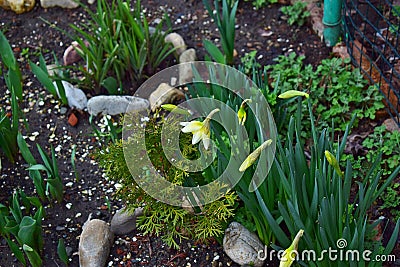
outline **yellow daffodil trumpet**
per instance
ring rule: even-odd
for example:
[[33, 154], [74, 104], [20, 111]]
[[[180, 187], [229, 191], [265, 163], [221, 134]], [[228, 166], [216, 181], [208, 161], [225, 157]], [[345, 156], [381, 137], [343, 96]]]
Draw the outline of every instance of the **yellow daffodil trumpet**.
[[304, 96], [305, 98], [309, 98], [309, 94], [307, 93], [295, 90], [289, 90], [279, 95], [278, 98], [284, 99], [288, 99], [299, 96]]
[[301, 229], [297, 234], [294, 239], [290, 247], [284, 251], [284, 252], [281, 258], [279, 267], [290, 267], [293, 263], [296, 258], [296, 255], [298, 255], [297, 248], [298, 250], [298, 245], [299, 241], [302, 236], [304, 232], [305, 231]]
[[243, 172], [247, 169], [252, 165], [254, 164], [254, 163], [260, 155], [261, 153], [264, 149], [272, 144], [272, 140], [270, 139], [269, 139], [262, 144], [249, 155], [243, 162], [239, 168], [240, 173], [241, 172]]
[[253, 101], [250, 99], [246, 99], [242, 102], [237, 114], [239, 122], [240, 125], [244, 125], [245, 121], [246, 121], [247, 115], [245, 109], [245, 105], [246, 103], [250, 103]]
[[339, 176], [343, 177], [344, 175], [345, 174], [341, 171], [339, 163], [336, 159], [336, 158], [332, 153], [327, 150], [325, 150], [325, 156], [328, 162], [335, 170]]
[[192, 144], [196, 144], [202, 140], [204, 146], [207, 151], [210, 143], [210, 121], [212, 116], [216, 113], [220, 111], [218, 108], [211, 111], [203, 122], [200, 121], [182, 122], [179, 124], [185, 127], [181, 129], [182, 132], [187, 133], [191, 132], [193, 134], [192, 143]]

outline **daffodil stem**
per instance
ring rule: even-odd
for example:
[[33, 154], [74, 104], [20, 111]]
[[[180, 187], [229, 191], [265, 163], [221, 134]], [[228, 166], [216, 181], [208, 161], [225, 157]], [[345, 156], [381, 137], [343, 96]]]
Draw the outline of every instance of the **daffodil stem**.
[[243, 107], [243, 109], [246, 103], [250, 103], [253, 101], [250, 99], [246, 99], [242, 101], [244, 102], [241, 103], [241, 107]]
[[206, 119], [210, 120], [212, 116], [216, 113], [220, 111], [221, 110], [217, 108], [213, 110], [208, 114], [208, 115]]

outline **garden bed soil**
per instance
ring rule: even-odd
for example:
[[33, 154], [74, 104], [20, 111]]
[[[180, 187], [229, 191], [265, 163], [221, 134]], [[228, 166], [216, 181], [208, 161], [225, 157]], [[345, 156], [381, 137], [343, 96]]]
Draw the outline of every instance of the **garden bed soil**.
[[[32, 11], [18, 16], [10, 11], [0, 10], [0, 25], [11, 45], [20, 64], [24, 77], [24, 87], [25, 99], [21, 105], [30, 129], [20, 126], [36, 159], [40, 158], [35, 146], [39, 144], [49, 152], [50, 145], [56, 148], [60, 172], [65, 188], [65, 194], [62, 203], [45, 204], [46, 215], [43, 224], [45, 246], [43, 256], [45, 266], [63, 266], [57, 255], [57, 243], [60, 238], [64, 238], [71, 260], [70, 266], [78, 266], [78, 244], [82, 226], [89, 216], [110, 222], [112, 216], [124, 203], [112, 198], [116, 190], [114, 182], [108, 181], [93, 159], [92, 154], [102, 146], [94, 135], [87, 113], [64, 108], [40, 86], [29, 69], [28, 60], [37, 61], [39, 52], [43, 53], [48, 63], [52, 63], [53, 52], [60, 61], [65, 49], [72, 41], [66, 34], [58, 30], [53, 25], [71, 33], [70, 24], [82, 23], [88, 19], [82, 8], [70, 10], [58, 8], [42, 9], [38, 2]], [[236, 63], [240, 62], [239, 58], [251, 50], [257, 50], [258, 61], [263, 65], [272, 64], [275, 57], [295, 51], [299, 55], [304, 55], [306, 64], [316, 65], [323, 59], [329, 57], [330, 51], [312, 31], [310, 25], [300, 27], [288, 25], [279, 9], [280, 5], [272, 5], [255, 11], [249, 2], [240, 1], [237, 20], [236, 49], [238, 53]], [[197, 244], [191, 240], [183, 241], [180, 250], [167, 248], [160, 239], [154, 236], [143, 236], [137, 230], [130, 234], [116, 237], [108, 261], [111, 266], [238, 266], [225, 255], [220, 244], [213, 239], [207, 244]], [[209, 39], [215, 42], [219, 35], [200, 1], [165, 0], [167, 1], [141, 1], [146, 15], [152, 24], [167, 11], [175, 31], [183, 36], [188, 46], [196, 49], [198, 59], [204, 59], [205, 50], [202, 46], [202, 39]], [[0, 180], [0, 203], [5, 203], [16, 188], [21, 188], [28, 194], [33, 194], [34, 188], [26, 170], [27, 166], [20, 156], [15, 164], [11, 164], [2, 156], [2, 166]], [[5, 239], [0, 238], [0, 266], [20, 266], [6, 245]], [[9, 94], [5, 89], [4, 78], [0, 78], [0, 104], [5, 104]], [[72, 147], [76, 145], [76, 167], [79, 180], [76, 180], [71, 164]], [[79, 123], [73, 127], [68, 123], [68, 118], [72, 113], [77, 116]], [[101, 125], [101, 118], [97, 117], [95, 122]], [[110, 199], [110, 207], [106, 204]], [[95, 10], [95, 4], [90, 7]]]

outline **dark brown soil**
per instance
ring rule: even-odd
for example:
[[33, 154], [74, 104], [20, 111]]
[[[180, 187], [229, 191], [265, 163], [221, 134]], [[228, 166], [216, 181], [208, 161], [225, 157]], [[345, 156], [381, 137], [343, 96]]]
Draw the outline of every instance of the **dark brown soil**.
[[[90, 155], [100, 146], [99, 140], [95, 138], [86, 113], [69, 110], [65, 113], [56, 101], [39, 84], [29, 69], [28, 60], [37, 61], [39, 52], [43, 53], [48, 63], [52, 63], [53, 52], [60, 61], [64, 51], [71, 41], [66, 34], [49, 25], [45, 21], [66, 31], [71, 32], [68, 25], [83, 22], [86, 18], [82, 8], [71, 10], [58, 8], [44, 9], [37, 3], [32, 11], [18, 16], [10, 11], [0, 10], [0, 27], [10, 42], [24, 74], [24, 85], [25, 100], [22, 105], [29, 127], [27, 130], [21, 123], [21, 130], [25, 136], [30, 136], [37, 131], [39, 134], [34, 141], [26, 139], [36, 159], [40, 162], [36, 147], [38, 143], [48, 151], [50, 146], [59, 147], [58, 156], [58, 163], [65, 188], [64, 200], [60, 203], [46, 204], [46, 215], [43, 225], [45, 243], [44, 256], [44, 266], [62, 266], [56, 251], [57, 242], [60, 238], [64, 239], [72, 261], [70, 266], [78, 266], [78, 244], [82, 226], [90, 214], [109, 222], [113, 213], [124, 205], [119, 200], [113, 200], [114, 184], [106, 179]], [[279, 10], [280, 5], [273, 5], [255, 11], [249, 2], [240, 2], [237, 19], [236, 49], [239, 55], [236, 59], [236, 63], [240, 62], [239, 57], [251, 50], [257, 50], [260, 64], [273, 64], [273, 59], [280, 55], [293, 51], [306, 56], [306, 63], [317, 64], [324, 58], [328, 57], [330, 52], [313, 32], [308, 25], [301, 27], [289, 27]], [[212, 242], [208, 245], [196, 244], [191, 241], [184, 241], [180, 250], [168, 249], [159, 238], [151, 236], [142, 236], [138, 231], [125, 236], [117, 237], [108, 260], [110, 266], [237, 266], [224, 253], [218, 242]], [[205, 52], [202, 46], [202, 40], [206, 38], [215, 41], [219, 36], [205, 10], [201, 1], [156, 0], [141, 2], [150, 21], [161, 18], [164, 10], [168, 12], [175, 31], [183, 36], [188, 46], [197, 48], [199, 60], [203, 60]], [[2, 156], [2, 167], [0, 179], [0, 203], [6, 203], [15, 188], [22, 188], [27, 194], [34, 193], [34, 188], [26, 170], [26, 164], [20, 156], [13, 166]], [[19, 266], [6, 244], [4, 239], [0, 239], [0, 266]], [[76, 164], [79, 180], [75, 179], [70, 160], [73, 145], [76, 145]], [[0, 77], [0, 102], [3, 106], [8, 95], [5, 91], [4, 79]], [[72, 112], [79, 118], [78, 126], [72, 127], [67, 123], [68, 117]], [[111, 209], [107, 209], [106, 198], [111, 199]]]

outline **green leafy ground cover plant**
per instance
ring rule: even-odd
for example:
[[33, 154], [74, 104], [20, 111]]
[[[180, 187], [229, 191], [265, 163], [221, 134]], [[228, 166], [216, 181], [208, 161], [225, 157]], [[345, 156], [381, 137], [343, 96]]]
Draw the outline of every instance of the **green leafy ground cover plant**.
[[247, 1], [252, 1], [253, 6], [257, 9], [258, 9], [269, 4], [279, 3], [278, 2], [278, 0], [244, 0]]
[[[233, 216], [233, 212], [237, 196], [234, 192], [230, 192], [220, 199], [212, 203], [191, 209], [173, 206], [158, 201], [150, 196], [141, 188], [137, 185], [130, 172], [126, 164], [123, 151], [122, 141], [119, 139], [115, 143], [111, 143], [96, 154], [97, 159], [109, 178], [121, 184], [122, 188], [117, 193], [117, 197], [123, 199], [126, 204], [127, 210], [133, 212], [136, 207], [143, 207], [144, 215], [138, 218], [138, 228], [145, 234], [154, 234], [162, 237], [168, 246], [178, 248], [181, 241], [188, 238], [205, 241], [211, 238], [221, 238], [227, 225], [229, 219]], [[145, 136], [135, 136], [134, 142], [139, 138], [146, 138], [147, 151], [153, 164], [167, 180], [175, 184], [189, 186], [204, 185], [206, 182], [201, 173], [188, 173], [173, 166], [165, 156], [161, 144], [161, 132], [163, 121], [162, 117], [158, 119], [156, 115], [150, 118], [146, 125], [146, 132]], [[180, 145], [184, 156], [190, 159], [197, 158], [199, 152], [197, 148], [190, 143], [192, 138], [190, 134], [182, 134], [180, 141]]]
[[[286, 56], [279, 56], [276, 60], [277, 64], [266, 66], [265, 68], [268, 74], [269, 81], [265, 83], [265, 77], [256, 79], [264, 82], [258, 86], [266, 93], [267, 100], [271, 91], [279, 94], [292, 89], [307, 92], [312, 96], [312, 103], [313, 111], [318, 115], [316, 118], [316, 126], [319, 130], [329, 127], [334, 124], [337, 130], [344, 131], [353, 114], [357, 114], [355, 126], [360, 119], [365, 118], [374, 119], [377, 111], [383, 109], [382, 97], [377, 89], [372, 86], [368, 86], [367, 82], [358, 70], [353, 70], [348, 60], [343, 60], [338, 58], [324, 59], [318, 66], [304, 65], [304, 56], [297, 56], [294, 52]], [[286, 111], [289, 115], [294, 114], [297, 108], [295, 105], [286, 105]], [[259, 71], [257, 76], [264, 75], [263, 71]], [[289, 104], [294, 100], [286, 101]], [[289, 116], [286, 116], [286, 125]], [[308, 135], [302, 132], [303, 137]], [[301, 119], [306, 122], [309, 120]], [[310, 125], [306, 124], [308, 129]]]
[[304, 25], [304, 24], [309, 16], [310, 16], [310, 12], [306, 9], [307, 4], [304, 2], [300, 1], [296, 1], [293, 5], [285, 6], [281, 7], [281, 12], [287, 16], [287, 20], [289, 25], [291, 25], [296, 24], [300, 26]]
[[[385, 124], [374, 128], [374, 132], [366, 137], [363, 141], [362, 145], [367, 154], [355, 156], [351, 154], [343, 155], [341, 159], [349, 159], [354, 169], [354, 178], [363, 177], [366, 175], [366, 170], [373, 165], [378, 155], [382, 154], [382, 159], [380, 162], [380, 167], [384, 176], [386, 177], [390, 176], [393, 172], [400, 164], [400, 131], [395, 131], [391, 132], [387, 130]], [[396, 220], [400, 218], [400, 213], [398, 209], [400, 202], [399, 192], [400, 192], [399, 180], [392, 182], [391, 186], [386, 189], [380, 198], [381, 204], [379, 208], [381, 210], [386, 210], [393, 215], [394, 219]]]

